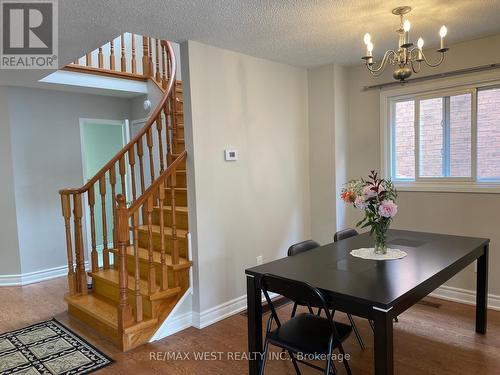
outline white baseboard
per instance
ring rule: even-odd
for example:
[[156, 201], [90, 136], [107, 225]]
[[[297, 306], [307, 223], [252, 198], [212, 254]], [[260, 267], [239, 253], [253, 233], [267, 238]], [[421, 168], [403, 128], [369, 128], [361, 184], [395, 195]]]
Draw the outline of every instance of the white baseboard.
[[[447, 286], [442, 286], [429, 295], [429, 296], [449, 301], [461, 303], [475, 306], [476, 302], [476, 292], [470, 290]], [[488, 308], [494, 310], [500, 311], [500, 296], [491, 294], [488, 294]]]
[[[0, 275], [0, 287], [5, 286], [21, 286], [48, 280], [60, 277], [66, 276], [68, 272], [68, 265], [63, 265], [65, 266], [61, 266], [43, 270], [20, 274], [8, 275]], [[86, 270], [89, 267], [88, 262], [85, 262]]]
[[193, 312], [193, 326], [199, 329], [204, 328], [228, 317], [236, 314], [246, 309], [247, 305], [246, 300], [246, 295], [244, 295], [239, 297], [214, 307], [206, 310], [200, 313]]
[[[204, 328], [219, 321], [241, 312], [247, 309], [247, 297], [248, 296], [244, 295], [214, 307], [206, 310], [201, 313], [193, 312], [193, 326], [199, 329]], [[273, 293], [269, 293], [270, 298], [274, 298], [280, 295]], [[265, 301], [264, 296], [261, 301]]]

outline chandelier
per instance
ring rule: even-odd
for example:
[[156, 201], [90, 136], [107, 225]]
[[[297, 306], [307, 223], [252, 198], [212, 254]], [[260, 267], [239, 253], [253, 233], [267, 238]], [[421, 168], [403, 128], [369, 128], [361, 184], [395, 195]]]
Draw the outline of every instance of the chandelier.
[[439, 60], [435, 63], [430, 63], [423, 51], [424, 40], [420, 37], [417, 42], [417, 47], [410, 41], [409, 32], [412, 25], [408, 19], [404, 20], [404, 15], [411, 11], [411, 7], [407, 6], [403, 6], [391, 10], [394, 15], [400, 16], [400, 28], [396, 31], [399, 36], [398, 49], [386, 51], [383, 58], [378, 67], [376, 67], [373, 58], [373, 52], [374, 46], [369, 33], [364, 34], [364, 42], [366, 45], [366, 55], [361, 59], [365, 60], [366, 67], [373, 76], [378, 76], [382, 74], [388, 63], [396, 67], [393, 73], [394, 79], [403, 82], [412, 75], [412, 71], [417, 74], [420, 70], [423, 63], [430, 67], [438, 67], [444, 60], [445, 54], [449, 49], [444, 47], [444, 39], [447, 33], [447, 26], [442, 26], [439, 32], [440, 38], [440, 48], [436, 51], [441, 54]]

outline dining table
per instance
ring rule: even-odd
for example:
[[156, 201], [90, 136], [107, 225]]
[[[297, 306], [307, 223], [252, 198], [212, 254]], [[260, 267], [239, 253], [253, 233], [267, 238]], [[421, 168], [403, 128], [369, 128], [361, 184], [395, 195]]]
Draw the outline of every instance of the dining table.
[[475, 322], [475, 331], [480, 334], [486, 333], [487, 325], [487, 307], [489, 239], [464, 236], [391, 229], [387, 233], [387, 247], [402, 250], [408, 254], [403, 258], [391, 260], [374, 260], [357, 258], [350, 254], [353, 249], [374, 247], [374, 238], [366, 233], [322, 246], [295, 256], [286, 257], [245, 270], [247, 288], [248, 336], [249, 364], [249, 374], [254, 375], [259, 373], [263, 348], [263, 332], [262, 325], [263, 303], [260, 280], [264, 274], [270, 274], [296, 281], [305, 282], [319, 289], [336, 310], [371, 320], [374, 326], [374, 375], [394, 375], [394, 337], [393, 320], [442, 285], [459, 272], [477, 260]]

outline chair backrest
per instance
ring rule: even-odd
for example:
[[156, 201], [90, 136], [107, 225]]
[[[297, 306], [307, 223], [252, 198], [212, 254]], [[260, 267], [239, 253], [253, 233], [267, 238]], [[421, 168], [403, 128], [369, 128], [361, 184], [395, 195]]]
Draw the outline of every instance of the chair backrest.
[[305, 252], [311, 250], [315, 248], [320, 247], [319, 243], [313, 240], [307, 240], [293, 245], [289, 247], [287, 255], [290, 256], [294, 256], [303, 252]]
[[281, 295], [293, 301], [299, 301], [303, 304], [309, 307], [314, 306], [322, 308], [325, 312], [327, 318], [330, 323], [332, 331], [336, 333], [336, 329], [333, 322], [328, 306], [322, 293], [316, 288], [307, 283], [293, 280], [270, 274], [264, 274], [261, 278], [261, 288], [271, 312], [272, 317], [276, 322], [279, 328], [281, 323], [276, 312], [275, 307], [269, 295], [270, 291]]
[[356, 236], [359, 234], [356, 230], [351, 228], [347, 228], [347, 229], [342, 230], [335, 233], [334, 238], [334, 242], [335, 242], [352, 237]]

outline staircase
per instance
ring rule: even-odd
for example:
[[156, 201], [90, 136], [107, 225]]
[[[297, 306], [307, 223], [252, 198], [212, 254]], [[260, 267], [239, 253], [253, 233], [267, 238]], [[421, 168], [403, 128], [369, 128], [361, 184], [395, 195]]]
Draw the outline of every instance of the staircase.
[[[65, 297], [70, 315], [90, 326], [114, 342], [121, 350], [126, 351], [149, 341], [189, 287], [189, 271], [192, 265], [188, 252], [188, 223], [186, 157], [184, 138], [182, 85], [176, 79], [176, 62], [171, 44], [167, 41], [142, 38], [142, 58], [136, 59], [136, 42], [138, 38], [132, 34], [132, 53], [126, 53], [126, 36], [121, 36], [120, 56], [115, 56], [113, 40], [107, 48], [101, 48], [69, 65], [65, 69], [94, 74], [101, 74], [129, 79], [151, 80], [162, 90], [163, 96], [141, 131], [93, 177], [81, 188], [59, 190], [66, 233], [69, 293]], [[83, 227], [91, 228], [88, 242]], [[100, 209], [100, 215], [96, 215], [96, 206]], [[97, 238], [97, 233], [102, 233], [102, 238]], [[109, 60], [109, 64], [104, 64], [105, 58]], [[92, 63], [92, 55], [97, 57]], [[96, 226], [103, 229], [97, 232]], [[103, 51], [109, 51], [108, 57]], [[87, 287], [91, 279], [91, 288]]]

